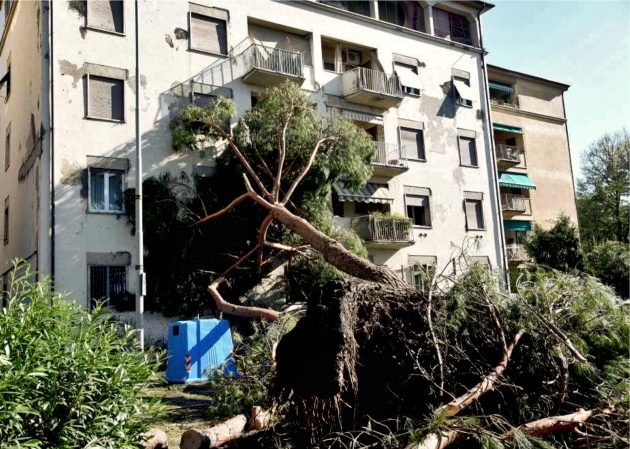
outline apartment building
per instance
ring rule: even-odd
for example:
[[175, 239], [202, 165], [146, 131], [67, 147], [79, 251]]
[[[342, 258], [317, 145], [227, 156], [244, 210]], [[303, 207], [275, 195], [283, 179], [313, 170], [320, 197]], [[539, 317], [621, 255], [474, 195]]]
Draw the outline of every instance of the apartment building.
[[[343, 114], [365, 129], [375, 140], [374, 176], [361, 191], [350, 191], [340, 181], [332, 193], [332, 207], [340, 222], [355, 229], [367, 243], [371, 261], [389, 266], [413, 282], [416, 268], [448, 267], [458, 246], [467, 245], [471, 259], [504, 270], [500, 217], [481, 42], [480, 16], [493, 6], [480, 1], [305, 1], [279, 2], [267, 0], [123, 1], [90, 0], [86, 2], [2, 1], [3, 28], [0, 46], [0, 132], [5, 171], [0, 179], [0, 193], [5, 204], [0, 262], [5, 285], [11, 258], [28, 258], [42, 273], [53, 273], [57, 288], [69, 292], [89, 307], [91, 298], [136, 295], [138, 290], [136, 239], [125, 216], [125, 193], [135, 185], [135, 126], [139, 126], [142, 144], [142, 180], [166, 172], [211, 175], [215, 167], [213, 157], [173, 152], [168, 123], [185, 104], [203, 104], [219, 95], [233, 98], [239, 115], [250, 109], [261, 89], [290, 79], [308, 93], [322, 114]], [[139, 56], [139, 107], [136, 111], [136, 42]]]
[[500, 198], [508, 261], [511, 266], [529, 259], [522, 242], [536, 223], [547, 229], [562, 214], [567, 215], [577, 226], [577, 212], [564, 102], [564, 93], [569, 89], [568, 85], [495, 66], [489, 65], [488, 72], [491, 107], [491, 116], [500, 189]]

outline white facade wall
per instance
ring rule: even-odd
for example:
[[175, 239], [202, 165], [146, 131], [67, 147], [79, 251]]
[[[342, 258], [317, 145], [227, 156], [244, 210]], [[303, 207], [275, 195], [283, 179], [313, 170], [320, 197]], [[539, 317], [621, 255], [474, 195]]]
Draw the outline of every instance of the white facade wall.
[[[245, 49], [248, 38], [248, 23], [269, 24], [308, 36], [312, 65], [306, 67], [303, 89], [311, 94], [321, 112], [325, 113], [327, 103], [383, 116], [385, 142], [398, 143], [398, 118], [424, 123], [426, 162], [410, 162], [408, 171], [386, 180], [395, 199], [391, 211], [404, 213], [403, 185], [431, 188], [432, 229], [414, 229], [415, 245], [397, 250], [371, 250], [375, 262], [397, 268], [407, 264], [408, 255], [437, 256], [439, 268], [448, 263], [454, 246], [461, 246], [466, 238], [475, 237], [478, 244], [471, 255], [488, 256], [492, 267], [503, 267], [493, 180], [493, 169], [485, 119], [487, 108], [485, 103], [480, 50], [362, 17], [355, 16], [310, 2], [274, 2], [266, 0], [227, 1], [197, 0], [196, 4], [225, 9], [229, 12], [228, 47]], [[87, 253], [130, 252], [132, 258], [128, 273], [129, 291], [135, 292], [135, 240], [125, 215], [87, 213], [87, 199], [81, 173], [86, 167], [88, 155], [128, 158], [132, 167], [126, 177], [126, 187], [134, 187], [135, 65], [134, 1], [124, 1], [124, 35], [114, 34], [85, 28], [85, 15], [71, 8], [71, 2], [55, 2], [52, 13], [54, 36], [51, 74], [53, 78], [55, 221], [55, 278], [58, 289], [70, 292], [87, 303], [88, 289]], [[140, 1], [141, 124], [144, 179], [167, 171], [178, 173], [195, 165], [213, 166], [213, 160], [174, 152], [171, 147], [169, 106], [172, 101], [171, 88], [194, 77], [209, 83], [208, 73], [200, 74], [223, 58], [189, 50], [189, 42], [180, 32], [189, 30], [189, 3], [185, 1]], [[385, 72], [392, 74], [394, 53], [418, 59], [422, 64], [418, 73], [424, 89], [420, 98], [407, 96], [399, 106], [385, 111], [342, 102], [341, 75], [322, 70], [321, 36], [375, 49]], [[85, 62], [129, 70], [129, 77], [125, 82], [125, 121], [121, 123], [85, 119], [85, 80], [83, 69]], [[471, 87], [476, 95], [472, 108], [454, 107], [445, 86], [450, 85], [453, 69], [469, 72]], [[482, 192], [486, 230], [466, 232], [463, 191]], [[475, 131], [479, 168], [460, 167], [457, 139], [457, 128]], [[232, 88], [238, 115], [251, 108], [251, 94], [262, 88], [243, 83], [240, 79], [227, 79], [225, 85]], [[477, 11], [461, 3], [452, 3], [457, 8], [474, 20]], [[42, 245], [40, 256], [42, 268], [48, 266], [49, 250]]]

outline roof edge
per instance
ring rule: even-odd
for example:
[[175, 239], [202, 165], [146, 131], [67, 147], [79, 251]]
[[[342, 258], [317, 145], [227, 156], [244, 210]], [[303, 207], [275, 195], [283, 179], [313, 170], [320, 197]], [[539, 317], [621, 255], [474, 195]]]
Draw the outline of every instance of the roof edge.
[[489, 70], [495, 70], [500, 71], [523, 78], [556, 86], [561, 87], [565, 91], [569, 89], [571, 85], [544, 78], [526, 73], [521, 72], [492, 64], [488, 64], [487, 66]]

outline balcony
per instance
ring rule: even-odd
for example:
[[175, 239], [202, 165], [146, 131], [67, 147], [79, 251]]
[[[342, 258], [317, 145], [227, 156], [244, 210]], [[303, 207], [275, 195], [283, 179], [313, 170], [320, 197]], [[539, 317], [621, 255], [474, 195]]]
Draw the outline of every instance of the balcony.
[[342, 74], [342, 89], [344, 98], [348, 101], [358, 104], [387, 109], [398, 104], [403, 98], [402, 88], [397, 75], [388, 75], [383, 72], [362, 67], [358, 67]]
[[516, 166], [522, 163], [522, 156], [524, 152], [522, 148], [514, 145], [496, 144], [495, 147], [495, 152], [497, 161], [497, 165], [501, 168], [507, 168]]
[[414, 241], [411, 222], [408, 218], [380, 217], [373, 215], [367, 216], [359, 217], [352, 219], [352, 227], [363, 240], [369, 245], [377, 245], [382, 248], [390, 248], [395, 249], [411, 245]]
[[243, 70], [243, 81], [249, 84], [267, 87], [280, 84], [286, 80], [289, 80], [301, 84], [304, 79], [304, 59], [301, 53], [274, 48], [256, 44], [249, 47], [242, 53], [236, 57], [235, 64], [242, 64]]
[[514, 244], [506, 246], [506, 253], [508, 262], [524, 262], [529, 260], [529, 257], [523, 245], [519, 244]]
[[408, 168], [407, 160], [404, 154], [404, 148], [397, 144], [386, 143], [382, 142], [375, 142], [375, 153], [372, 162], [374, 173], [376, 175], [388, 176], [397, 174], [407, 170]]
[[530, 199], [521, 195], [507, 194], [501, 194], [501, 201], [502, 211], [506, 214], [531, 214], [531, 206]]

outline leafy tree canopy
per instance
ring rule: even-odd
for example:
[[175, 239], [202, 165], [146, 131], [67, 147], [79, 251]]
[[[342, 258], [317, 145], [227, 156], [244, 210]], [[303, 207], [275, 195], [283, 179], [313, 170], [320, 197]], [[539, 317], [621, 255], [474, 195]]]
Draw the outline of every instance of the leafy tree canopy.
[[567, 272], [573, 270], [581, 270], [583, 266], [583, 261], [577, 229], [571, 222], [568, 216], [562, 214], [555, 222], [552, 228], [548, 230], [543, 229], [540, 225], [536, 224], [532, 233], [525, 243], [525, 247], [529, 255], [534, 259], [536, 263]]

